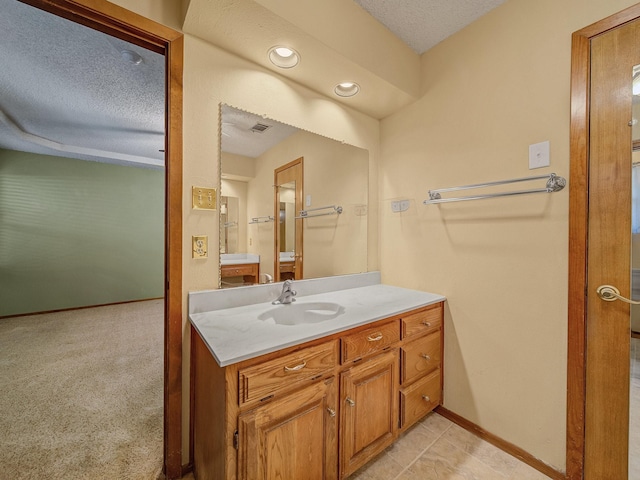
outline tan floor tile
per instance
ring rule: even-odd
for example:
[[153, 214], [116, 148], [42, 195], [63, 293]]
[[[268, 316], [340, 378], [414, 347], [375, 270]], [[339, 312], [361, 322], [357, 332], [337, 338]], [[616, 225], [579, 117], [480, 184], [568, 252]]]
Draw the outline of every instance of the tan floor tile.
[[454, 424], [449, 420], [436, 413], [432, 412], [433, 413], [428, 414], [424, 419], [420, 421], [420, 424], [429, 430], [435, 433], [439, 434], [443, 433]]
[[418, 424], [400, 436], [396, 442], [386, 450], [386, 454], [395, 460], [396, 462], [405, 467], [412, 462], [438, 439], [440, 434], [435, 433]]
[[508, 477], [520, 462], [519, 460], [491, 444], [481, 439], [472, 433], [459, 426], [454, 424], [443, 434], [442, 438], [447, 440], [454, 445], [475, 457], [486, 465]]
[[549, 477], [548, 477], [532, 467], [528, 465], [523, 463], [519, 463], [514, 470], [509, 478], [512, 480], [549, 480]]
[[418, 478], [422, 480], [504, 480], [508, 477], [492, 469], [468, 453], [441, 438], [420, 457], [408, 470]]
[[403, 471], [405, 467], [396, 462], [394, 459], [384, 453], [383, 453], [347, 478], [350, 480], [390, 480], [395, 478]]

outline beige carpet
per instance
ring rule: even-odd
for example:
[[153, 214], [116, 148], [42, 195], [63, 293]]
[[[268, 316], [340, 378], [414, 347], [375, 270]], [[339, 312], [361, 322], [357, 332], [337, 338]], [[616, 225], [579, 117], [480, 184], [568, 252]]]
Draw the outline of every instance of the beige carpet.
[[0, 479], [131, 479], [150, 480], [158, 478], [162, 466], [163, 415], [163, 300], [152, 300], [143, 302], [0, 320]]

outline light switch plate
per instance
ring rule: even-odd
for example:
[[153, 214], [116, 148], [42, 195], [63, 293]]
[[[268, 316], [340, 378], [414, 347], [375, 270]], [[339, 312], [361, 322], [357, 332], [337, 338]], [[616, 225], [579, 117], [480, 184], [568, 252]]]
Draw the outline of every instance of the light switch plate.
[[549, 141], [539, 143], [530, 145], [529, 148], [529, 169], [534, 169], [538, 168], [547, 167], [550, 165], [550, 145]]
[[200, 187], [192, 186], [192, 209], [209, 210], [216, 210], [216, 188], [210, 188]]
[[198, 236], [192, 236], [192, 258], [208, 258], [208, 236], [204, 235]]

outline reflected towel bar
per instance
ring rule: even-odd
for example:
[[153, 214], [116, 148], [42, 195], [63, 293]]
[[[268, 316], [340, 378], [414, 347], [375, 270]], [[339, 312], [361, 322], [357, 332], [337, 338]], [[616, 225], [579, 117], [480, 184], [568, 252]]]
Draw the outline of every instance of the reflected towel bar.
[[[565, 187], [566, 183], [565, 178], [558, 176], [554, 173], [547, 175], [529, 177], [477, 184], [431, 190], [429, 190], [429, 199], [423, 202], [424, 205], [473, 200], [537, 193], [551, 193], [560, 191]], [[450, 198], [441, 198], [441, 193], [494, 186], [527, 181], [539, 180], [542, 179], [547, 179], [545, 188], [534, 189], [484, 194]]]
[[[312, 209], [302, 210], [299, 212], [299, 216], [294, 217], [295, 219], [316, 217], [330, 215], [336, 215], [334, 214], [340, 215], [343, 210], [342, 206], [331, 205], [331, 206], [318, 207]], [[312, 212], [326, 210], [330, 209], [333, 211], [321, 213], [315, 213], [310, 215], [309, 212]]]
[[274, 221], [274, 217], [270, 216], [261, 216], [259, 217], [253, 217], [249, 223], [250, 224], [265, 223], [272, 222]]

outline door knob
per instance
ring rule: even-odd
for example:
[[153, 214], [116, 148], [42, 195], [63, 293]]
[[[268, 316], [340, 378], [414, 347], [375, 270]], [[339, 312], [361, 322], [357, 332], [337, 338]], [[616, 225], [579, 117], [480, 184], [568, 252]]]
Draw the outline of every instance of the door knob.
[[596, 292], [600, 298], [604, 301], [612, 302], [613, 301], [620, 300], [629, 304], [634, 305], [640, 305], [640, 301], [634, 301], [626, 298], [620, 295], [620, 291], [616, 287], [609, 285], [600, 285], [596, 290]]

